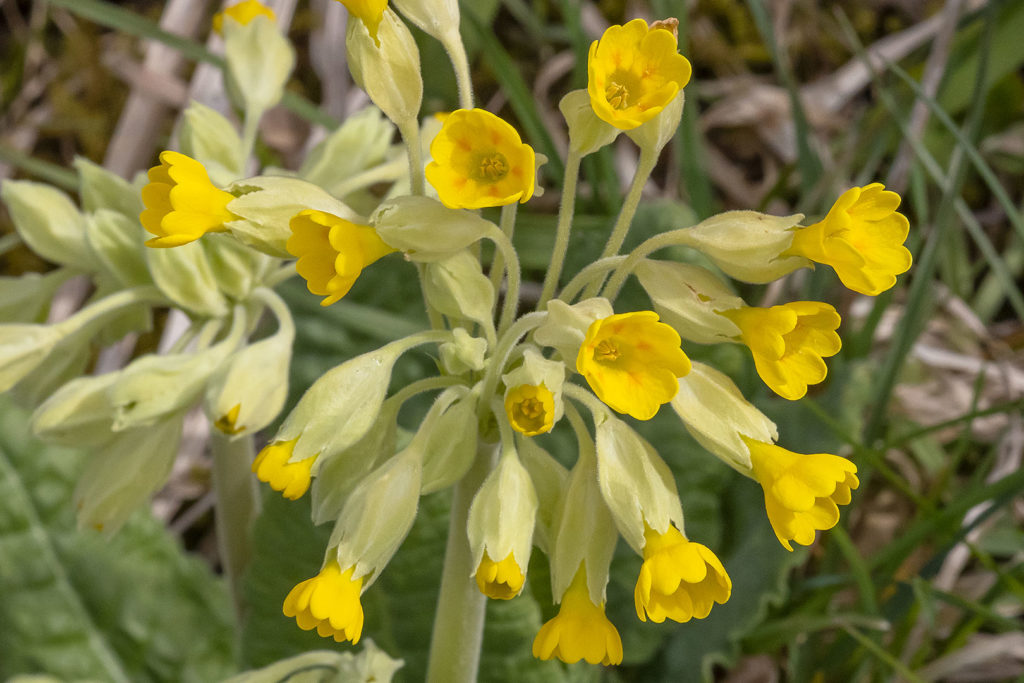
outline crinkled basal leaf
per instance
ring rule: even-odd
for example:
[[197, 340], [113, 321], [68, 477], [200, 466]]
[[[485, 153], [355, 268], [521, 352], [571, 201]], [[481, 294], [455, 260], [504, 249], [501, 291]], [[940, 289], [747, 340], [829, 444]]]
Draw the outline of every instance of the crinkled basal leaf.
[[69, 501], [81, 458], [73, 450], [46, 448], [27, 435], [27, 416], [4, 399], [0, 404], [0, 625], [0, 679], [28, 673], [45, 673], [67, 680], [142, 681], [221, 680], [233, 671], [232, 652], [234, 638], [229, 601], [225, 588], [200, 561], [187, 556], [157, 521], [140, 513], [115, 537], [75, 532], [74, 511]]

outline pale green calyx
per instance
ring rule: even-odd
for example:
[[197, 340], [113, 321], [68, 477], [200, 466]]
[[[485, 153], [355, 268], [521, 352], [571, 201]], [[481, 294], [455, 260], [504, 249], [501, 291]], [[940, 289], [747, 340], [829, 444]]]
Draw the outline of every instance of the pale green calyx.
[[109, 396], [109, 390], [120, 377], [119, 373], [114, 372], [101, 375], [78, 377], [65, 384], [55, 392], [34, 411], [31, 417], [31, 429], [37, 437], [49, 443], [73, 447], [95, 446], [111, 437], [111, 428], [115, 412]]
[[131, 218], [115, 210], [102, 208], [87, 216], [86, 220], [88, 241], [98, 261], [104, 268], [122, 287], [133, 287], [153, 283], [152, 278], [148, 270], [144, 254], [142, 230], [137, 217]]
[[770, 419], [745, 399], [740, 391], [729, 377], [714, 368], [699, 362], [694, 362], [690, 373], [685, 377], [679, 379], [679, 390], [671, 402], [673, 408], [682, 420], [686, 428], [702, 446], [734, 468], [749, 475], [751, 471], [750, 452], [742, 437], [772, 444], [778, 437], [777, 427]]
[[798, 269], [812, 266], [811, 262], [802, 257], [781, 255], [790, 247], [793, 237], [792, 229], [796, 227], [803, 218], [803, 213], [787, 216], [774, 216], [753, 211], [729, 211], [711, 217], [686, 231], [685, 243], [701, 251], [729, 276], [742, 281], [754, 283], [765, 283], [773, 281]]
[[470, 547], [473, 554], [472, 566], [479, 567], [485, 551], [493, 561], [498, 562], [512, 554], [517, 565], [524, 573], [528, 567], [538, 506], [538, 499], [530, 476], [513, 449], [507, 449], [502, 455], [497, 465], [489, 474], [475, 495], [469, 511], [467, 527]]
[[485, 365], [485, 358], [488, 345], [486, 338], [472, 337], [464, 328], [454, 328], [452, 341], [441, 344], [439, 348], [442, 365], [450, 375], [459, 375], [471, 371], [478, 371], [483, 369]]
[[538, 502], [536, 525], [534, 540], [538, 547], [549, 553], [553, 545], [553, 523], [560, 498], [569, 474], [568, 470], [553, 457], [533, 439], [517, 435], [517, 449], [520, 461], [531, 477]]
[[595, 415], [598, 480], [602, 495], [621, 534], [634, 550], [641, 554], [645, 543], [645, 524], [659, 533], [665, 533], [671, 524], [683, 529], [683, 513], [671, 470], [651, 445], [624, 422], [607, 413], [602, 416]]
[[477, 434], [476, 396], [465, 386], [454, 386], [445, 390], [436, 400], [421, 423], [415, 435], [403, 452], [414, 453], [423, 464], [422, 494], [426, 494], [446, 488], [462, 477], [471, 465], [476, 454]]
[[439, 41], [446, 44], [448, 40], [462, 40], [459, 36], [460, 15], [458, 0], [391, 0], [391, 4], [405, 17], [416, 26]]
[[534, 334], [534, 339], [538, 344], [556, 348], [564, 359], [574, 365], [580, 347], [584, 340], [588, 329], [594, 321], [610, 316], [615, 312], [607, 299], [598, 297], [584, 300], [571, 306], [560, 300], [551, 300], [547, 305], [547, 320], [537, 328]]
[[19, 323], [0, 325], [0, 391], [8, 390], [43, 363], [64, 336], [53, 326]]
[[328, 547], [334, 548], [339, 566], [356, 567], [352, 578], [367, 577], [361, 590], [366, 590], [379, 576], [378, 570], [387, 564], [405, 538], [415, 519], [420, 494], [422, 469], [419, 455], [409, 451], [403, 451], [385, 462], [364, 478], [347, 499], [329, 540]]
[[466, 320], [475, 322], [493, 330], [492, 312], [496, 293], [488, 277], [483, 274], [479, 259], [467, 250], [462, 250], [444, 259], [428, 263], [425, 267], [425, 276], [423, 281], [425, 296], [428, 302], [441, 313], [455, 320]]
[[228, 92], [246, 113], [247, 117], [256, 117], [279, 102], [283, 94], [285, 85], [295, 64], [295, 51], [274, 20], [266, 16], [257, 16], [246, 23], [231, 21], [223, 21], [222, 32], [224, 38]]
[[598, 117], [594, 112], [587, 89], [579, 89], [570, 92], [563, 97], [559, 104], [559, 108], [567, 124], [571, 150], [582, 157], [590, 154], [613, 142], [621, 131]]
[[[355, 175], [385, 162], [395, 133], [395, 127], [376, 106], [369, 104], [361, 110], [347, 116], [342, 124], [313, 148], [298, 171], [300, 177], [321, 187], [335, 195], [340, 196], [339, 190]], [[407, 170], [406, 163], [398, 163], [399, 175]]]
[[0, 187], [0, 197], [6, 205], [16, 230], [25, 243], [35, 252], [48, 261], [77, 268], [86, 271], [94, 271], [97, 264], [86, 237], [85, 218], [68, 196], [64, 192], [43, 183], [6, 180]]
[[417, 121], [422, 101], [423, 87], [418, 49], [412, 35], [398, 16], [391, 9], [385, 9], [377, 34], [378, 44], [370, 35], [362, 21], [349, 21], [346, 38], [346, 50], [350, 69], [354, 80], [369, 96], [372, 101], [393, 121], [400, 126]]
[[166, 297], [176, 305], [198, 317], [221, 318], [229, 314], [230, 307], [224, 293], [220, 291], [215, 273], [202, 243], [198, 241], [169, 249], [145, 249], [144, 253], [150, 273], [156, 285]]
[[84, 157], [76, 157], [73, 164], [79, 176], [79, 192], [84, 210], [87, 214], [106, 209], [115, 211], [130, 219], [137, 219], [143, 205], [137, 188], [119, 176]]
[[624, 131], [634, 142], [642, 150], [655, 158], [675, 135], [681, 121], [685, 100], [684, 92], [680, 91], [656, 116], [636, 128]]
[[219, 187], [224, 187], [245, 174], [245, 164], [243, 143], [233, 124], [219, 112], [198, 102], [192, 101], [184, 112], [179, 136], [180, 152], [200, 162], [206, 169], [212, 182]]
[[[483, 238], [495, 228], [494, 224], [469, 211], [457, 209], [449, 209], [436, 199], [419, 196], [403, 196], [382, 203], [371, 217], [371, 222], [384, 242], [390, 246], [403, 252], [413, 261], [427, 262], [440, 260], [465, 249]], [[444, 226], [444, 230], [438, 230], [438, 226]]]
[[740, 307], [746, 304], [718, 276], [706, 269], [698, 266], [674, 262], [644, 259], [633, 272], [654, 304], [654, 308], [664, 322], [674, 327], [681, 337], [698, 343], [711, 344], [731, 341], [739, 336], [740, 331], [732, 321], [716, 312]]

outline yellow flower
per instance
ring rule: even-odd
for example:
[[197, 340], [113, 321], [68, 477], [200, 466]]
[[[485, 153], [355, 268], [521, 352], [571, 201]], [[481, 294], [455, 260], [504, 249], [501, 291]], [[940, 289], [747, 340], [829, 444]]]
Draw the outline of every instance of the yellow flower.
[[753, 474], [764, 490], [767, 515], [777, 537], [786, 549], [792, 551], [791, 540], [803, 545], [813, 544], [816, 530], [826, 530], [835, 526], [839, 518], [838, 505], [848, 504], [851, 499], [851, 491], [859, 486], [856, 465], [847, 459], [831, 454], [798, 454], [775, 445], [743, 437], [750, 451]]
[[865, 295], [877, 295], [891, 288], [896, 283], [896, 276], [907, 271], [911, 267], [912, 255], [903, 245], [908, 235], [909, 223], [906, 217], [896, 211], [902, 199], [896, 192], [885, 191], [884, 184], [875, 183], [862, 187], [854, 187], [842, 194], [821, 222], [795, 230], [792, 244], [784, 256], [796, 255], [833, 267], [842, 282], [847, 288]]
[[648, 615], [653, 622], [660, 623], [667, 618], [683, 623], [694, 617], [705, 618], [710, 612], [714, 603], [723, 604], [730, 598], [732, 583], [722, 564], [712, 551], [702, 544], [690, 541], [673, 525], [663, 534], [658, 533], [645, 524], [645, 544], [643, 550], [644, 561], [639, 574], [634, 594], [635, 607], [639, 618], [645, 622]]
[[688, 60], [677, 52], [677, 39], [671, 31], [661, 27], [649, 27], [643, 19], [636, 19], [623, 26], [616, 25], [608, 28], [599, 41], [594, 41], [590, 48], [588, 62], [588, 91], [594, 112], [599, 118], [620, 129], [627, 130], [635, 128], [656, 116], [679, 92], [690, 80], [691, 66]]
[[485, 551], [475, 575], [476, 583], [483, 594], [494, 599], [508, 600], [518, 595], [524, 584], [525, 576], [511, 552], [504, 560], [495, 563]]
[[526, 436], [533, 436], [550, 431], [553, 425], [555, 411], [554, 394], [542, 383], [538, 385], [523, 384], [509, 389], [505, 397], [505, 407], [508, 418], [513, 428]]
[[215, 187], [202, 164], [186, 155], [171, 151], [164, 151], [159, 155], [160, 165], [153, 167], [148, 171], [149, 183], [142, 188], [141, 194], [145, 209], [140, 215], [140, 221], [147, 231], [157, 236], [147, 241], [146, 245], [152, 247], [176, 247], [196, 240], [206, 233], [224, 231], [223, 223], [237, 218], [225, 208], [234, 198], [231, 194]]
[[536, 170], [534, 149], [522, 142], [517, 131], [508, 123], [491, 113], [481, 109], [460, 109], [447, 116], [441, 130], [431, 144], [432, 161], [425, 170], [427, 180], [434, 186], [442, 203], [449, 208], [476, 209], [528, 201], [533, 196]]
[[239, 427], [237, 424], [241, 408], [241, 403], [234, 405], [229, 411], [217, 419], [214, 423], [214, 427], [226, 434], [231, 435], [236, 435], [245, 430], [244, 426]]
[[349, 13], [359, 18], [365, 25], [369, 34], [378, 46], [381, 44], [377, 36], [379, 26], [383, 19], [384, 12], [388, 5], [387, 0], [337, 0], [345, 6]]
[[333, 560], [325, 565], [316, 576], [299, 583], [289, 593], [284, 602], [283, 612], [286, 617], [295, 617], [299, 627], [306, 631], [316, 628], [319, 636], [332, 637], [338, 642], [350, 641], [354, 644], [358, 642], [363, 627], [364, 616], [360, 601], [360, 594], [363, 578], [353, 579], [354, 566], [342, 572], [337, 562]]
[[581, 563], [580, 567], [562, 599], [558, 614], [542, 626], [533, 643], [532, 652], [535, 657], [546, 660], [556, 657], [566, 663], [574, 663], [583, 659], [592, 664], [600, 663], [606, 665], [621, 663], [623, 655], [621, 639], [617, 629], [606, 617], [604, 603], [597, 605], [591, 601], [587, 585], [585, 566]]
[[806, 394], [808, 385], [816, 384], [824, 380], [827, 374], [827, 368], [823, 358], [835, 355], [841, 349], [841, 340], [836, 331], [841, 321], [840, 317], [832, 306], [821, 302], [803, 301], [765, 308], [748, 307], [718, 312], [734, 322], [741, 331], [741, 341], [750, 348], [758, 374], [771, 389], [784, 398], [797, 401]]
[[347, 294], [364, 268], [386, 255], [397, 251], [383, 242], [371, 226], [355, 224], [335, 215], [315, 210], [304, 210], [291, 219], [290, 226], [292, 233], [286, 244], [287, 251], [298, 258], [296, 269], [306, 281], [310, 293], [325, 296], [320, 305], [326, 306], [334, 303]]
[[217, 33], [221, 35], [225, 16], [241, 24], [245, 25], [249, 23], [258, 16], [267, 16], [271, 21], [276, 20], [276, 16], [273, 10], [263, 5], [257, 0], [245, 0], [227, 8], [223, 11], [218, 13], [213, 17], [212, 24], [213, 30]]
[[678, 391], [678, 379], [689, 373], [691, 366], [689, 359], [680, 347], [680, 336], [671, 326], [660, 322], [657, 314], [651, 310], [614, 315], [594, 321], [590, 326], [578, 353], [576, 363], [577, 371], [584, 376], [593, 390], [602, 401], [615, 410], [641, 420], [651, 419], [662, 405], [671, 400]]
[[316, 460], [315, 456], [293, 463], [289, 461], [298, 438], [288, 441], [271, 443], [262, 449], [252, 464], [252, 470], [260, 481], [268, 483], [272, 489], [281, 492], [288, 499], [295, 500], [299, 498], [308, 490], [311, 480], [311, 468]]

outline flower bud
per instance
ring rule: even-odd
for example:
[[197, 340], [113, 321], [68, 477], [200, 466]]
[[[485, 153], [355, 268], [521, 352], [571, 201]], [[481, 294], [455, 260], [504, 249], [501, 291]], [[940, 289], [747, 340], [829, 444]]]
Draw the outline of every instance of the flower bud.
[[547, 320], [537, 328], [534, 334], [535, 341], [541, 345], [556, 348], [564, 360], [573, 363], [591, 325], [597, 320], [611, 316], [614, 312], [609, 301], [603, 298], [590, 298], [571, 306], [560, 300], [554, 299], [547, 303]]
[[320, 211], [354, 222], [362, 222], [361, 218], [351, 209], [317, 185], [297, 178], [272, 176], [259, 176], [236, 182], [228, 189], [237, 197], [228, 204], [228, 211], [244, 219], [226, 223], [225, 228], [241, 242], [261, 252], [280, 258], [293, 258], [285, 246], [292, 233], [290, 226], [291, 219], [304, 210]]
[[60, 331], [54, 326], [16, 323], [14, 324], [0, 325], [0, 392], [7, 391], [44, 362], [63, 337]]
[[59, 288], [75, 274], [70, 269], [59, 268], [43, 274], [31, 272], [17, 277], [0, 276], [0, 323], [30, 323], [43, 321], [54, 297]]
[[520, 461], [530, 475], [538, 501], [537, 518], [534, 541], [545, 552], [550, 553], [553, 546], [553, 525], [560, 497], [569, 474], [568, 470], [556, 460], [533, 439], [520, 439], [518, 446]]
[[420, 57], [415, 41], [405, 25], [392, 10], [386, 8], [377, 32], [379, 47], [362, 21], [349, 21], [346, 39], [346, 48], [349, 66], [354, 80], [368, 94], [370, 98], [391, 120], [400, 125], [417, 121], [422, 101], [423, 83], [420, 71]]
[[751, 466], [749, 449], [743, 437], [772, 444], [778, 437], [776, 425], [743, 397], [740, 391], [728, 376], [705, 364], [694, 362], [691, 373], [679, 380], [679, 391], [670, 403], [692, 436], [705, 448], [739, 471], [749, 474]]
[[707, 269], [687, 264], [645, 259], [636, 267], [635, 274], [654, 304], [655, 311], [684, 338], [698, 343], [711, 344], [732, 341], [741, 333], [738, 327], [727, 318], [715, 312], [745, 305], [743, 300], [735, 295], [719, 277]]
[[483, 593], [493, 598], [510, 599], [522, 591], [531, 551], [538, 501], [530, 476], [513, 450], [507, 450], [501, 457], [496, 467], [490, 473], [475, 495], [469, 511], [467, 529], [477, 583]]
[[321, 187], [338, 196], [337, 188], [360, 172], [374, 167], [384, 162], [394, 139], [395, 127], [375, 106], [369, 104], [362, 109], [346, 117], [342, 124], [311, 150], [299, 170], [300, 177]]
[[441, 313], [455, 320], [466, 320], [478, 323], [486, 327], [493, 326], [492, 314], [495, 297], [494, 289], [488, 277], [483, 274], [479, 259], [467, 250], [462, 250], [444, 259], [428, 263], [425, 268], [424, 291], [427, 302]]
[[614, 141], [621, 131], [598, 117], [594, 112], [587, 89], [579, 89], [570, 92], [563, 97], [559, 104], [559, 108], [567, 124], [570, 141], [570, 150], [583, 157], [595, 152]]
[[391, 4], [405, 17], [419, 28], [444, 44], [451, 40], [462, 40], [459, 36], [460, 16], [458, 0], [391, 0]]
[[152, 278], [148, 270], [143, 249], [143, 242], [137, 219], [109, 209], [100, 209], [87, 216], [88, 241], [98, 261], [113, 277], [119, 285], [127, 288], [153, 283]]
[[808, 267], [812, 264], [803, 257], [782, 255], [789, 249], [793, 239], [793, 229], [803, 218], [802, 214], [781, 217], [750, 211], [729, 211], [710, 217], [687, 231], [687, 244], [701, 251], [729, 276], [745, 282], [766, 284], [800, 268]]
[[633, 549], [641, 554], [645, 543], [645, 528], [649, 527], [664, 533], [672, 523], [679, 528], [683, 528], [683, 514], [672, 472], [650, 444], [624, 422], [608, 414], [596, 418], [596, 443], [598, 467], [598, 480], [603, 497], [620, 532]]
[[458, 481], [470, 467], [476, 454], [478, 435], [476, 408], [476, 396], [463, 386], [454, 386], [447, 389], [438, 397], [405, 450], [419, 454], [423, 464], [423, 476], [422, 491], [424, 495], [440, 490]]
[[225, 72], [227, 89], [233, 100], [245, 111], [247, 116], [257, 116], [278, 103], [283, 95], [285, 85], [295, 65], [295, 55], [294, 48], [271, 17], [259, 15], [244, 23], [234, 20], [224, 21], [222, 26], [227, 67]]
[[464, 328], [454, 328], [453, 333], [453, 341], [441, 344], [439, 348], [442, 364], [448, 374], [459, 375], [471, 371], [478, 371], [484, 368], [487, 343], [485, 338], [472, 337]]
[[[514, 429], [528, 436], [548, 432], [562, 416], [564, 409], [562, 394], [562, 387], [564, 383], [565, 367], [563, 363], [545, 359], [536, 349], [526, 348], [522, 365], [501, 377], [507, 389], [505, 395], [505, 406]], [[523, 392], [524, 387], [528, 389], [527, 393]]]
[[184, 414], [178, 413], [149, 426], [131, 429], [117, 433], [87, 458], [84, 470], [79, 479], [73, 497], [78, 513], [79, 527], [90, 527], [109, 533], [116, 531], [149, 497], [163, 486], [169, 476], [180, 443]]
[[335, 547], [338, 564], [343, 567], [355, 567], [354, 578], [370, 575], [363, 590], [373, 583], [380, 574], [379, 570], [384, 567], [398, 549], [414, 522], [419, 501], [422, 470], [419, 456], [411, 451], [405, 451], [383, 463], [360, 482], [346, 502], [331, 535], [328, 546]]
[[45, 184], [29, 181], [16, 181], [6, 180], [0, 188], [0, 197], [6, 205], [17, 233], [34, 252], [50, 262], [70, 266], [87, 271], [95, 271], [97, 263], [86, 238], [86, 226], [84, 217], [68, 196], [60, 190]]
[[73, 164], [79, 176], [79, 192], [83, 210], [88, 214], [104, 209], [115, 211], [133, 220], [137, 239], [141, 234], [134, 221], [143, 209], [143, 205], [138, 188], [121, 177], [84, 157], [75, 157]]
[[371, 221], [381, 238], [389, 245], [403, 252], [413, 261], [426, 262], [440, 260], [465, 249], [481, 239], [494, 228], [494, 224], [469, 211], [448, 208], [435, 199], [419, 196], [403, 196], [382, 203], [371, 217]]
[[167, 298], [177, 306], [200, 317], [220, 318], [228, 315], [230, 309], [227, 300], [219, 289], [216, 277], [202, 243], [189, 243], [170, 249], [146, 249], [145, 254], [148, 268], [156, 285]]
[[268, 256], [247, 247], [228, 235], [214, 234], [206, 237], [202, 243], [219, 289], [234, 301], [247, 300], [255, 287], [260, 283], [271, 262]]
[[120, 375], [118, 371], [96, 376], [78, 377], [63, 385], [40, 405], [31, 415], [31, 429], [36, 436], [47, 443], [71, 447], [95, 446], [111, 437], [114, 412], [109, 396], [109, 391]]

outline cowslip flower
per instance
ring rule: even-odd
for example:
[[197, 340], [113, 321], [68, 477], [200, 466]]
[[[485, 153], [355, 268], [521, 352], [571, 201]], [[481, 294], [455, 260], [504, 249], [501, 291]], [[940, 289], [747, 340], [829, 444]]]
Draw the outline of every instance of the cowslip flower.
[[638, 127], [656, 116], [667, 104], [673, 100], [688, 82], [692, 72], [690, 62], [677, 52], [677, 39], [671, 30], [658, 26], [649, 27], [643, 19], [635, 19], [622, 26], [616, 25], [608, 28], [600, 39], [591, 44], [588, 61], [588, 91], [594, 112], [598, 117], [619, 129], [628, 130]]
[[821, 302], [800, 301], [766, 308], [746, 307], [719, 312], [737, 325], [741, 332], [741, 340], [751, 351], [758, 374], [767, 385], [780, 396], [789, 400], [798, 400], [806, 394], [808, 385], [820, 383], [827, 376], [827, 367], [823, 358], [835, 355], [841, 349], [841, 340], [836, 331], [842, 319], [832, 306]]
[[649, 618], [659, 624], [667, 618], [684, 624], [692, 618], [706, 618], [715, 603], [724, 604], [730, 597], [732, 585], [731, 580], [716, 555], [704, 545], [689, 540], [674, 526], [669, 526], [665, 533], [659, 533], [645, 525], [644, 558], [634, 592], [635, 609], [639, 618], [644, 622]]
[[531, 653], [536, 657], [545, 661], [555, 657], [566, 663], [575, 663], [582, 659], [591, 664], [599, 663], [606, 665], [621, 663], [623, 655], [621, 638], [616, 628], [606, 617], [604, 602], [599, 605], [592, 602], [587, 585], [585, 564], [581, 564], [571, 583], [562, 598], [558, 614], [542, 626], [534, 640]]
[[276, 20], [276, 16], [272, 9], [262, 4], [257, 0], [245, 0], [227, 8], [213, 17], [212, 24], [213, 30], [218, 34], [222, 34], [223, 24], [226, 17], [244, 25], [249, 23], [258, 16], [265, 16], [272, 20]]
[[909, 270], [913, 261], [910, 252], [903, 246], [909, 231], [909, 220], [897, 211], [901, 198], [896, 192], [886, 191], [882, 183], [873, 183], [864, 187], [853, 187], [839, 197], [823, 220], [810, 226], [795, 229], [791, 246], [785, 255], [797, 255], [832, 267], [846, 287], [861, 294], [875, 296], [891, 288], [896, 283], [896, 276]]
[[311, 480], [311, 469], [317, 458], [315, 456], [296, 462], [289, 462], [297, 439], [288, 441], [271, 443], [262, 449], [255, 459], [251, 468], [259, 480], [267, 483], [276, 491], [281, 492], [284, 497], [295, 501], [308, 490]]
[[550, 431], [553, 425], [555, 415], [554, 394], [542, 383], [538, 385], [521, 385], [509, 388], [506, 393], [504, 405], [511, 426], [517, 431], [527, 436], [533, 436]]
[[475, 573], [475, 580], [480, 591], [489, 598], [496, 599], [508, 600], [518, 595], [522, 590], [525, 580], [525, 576], [515, 559], [514, 554], [510, 552], [506, 558], [498, 562], [493, 561], [485, 551]]
[[307, 282], [310, 293], [326, 296], [321, 302], [322, 307], [333, 304], [347, 294], [364, 268], [386, 255], [397, 251], [382, 241], [371, 226], [356, 224], [329, 213], [315, 210], [304, 210], [290, 220], [292, 234], [286, 243], [287, 252], [297, 257], [296, 270]]
[[445, 120], [441, 130], [432, 142], [430, 150], [433, 161], [425, 168], [426, 178], [437, 191], [440, 201], [448, 208], [476, 209], [528, 201], [534, 193], [536, 166], [534, 149], [522, 141], [517, 131], [509, 124], [495, 115], [482, 109], [460, 110], [453, 111]]
[[222, 224], [237, 218], [226, 209], [228, 203], [234, 199], [233, 195], [214, 186], [202, 164], [186, 155], [172, 151], [164, 151], [159, 155], [160, 165], [153, 167], [148, 171], [149, 183], [142, 188], [141, 194], [145, 209], [140, 215], [140, 221], [146, 230], [156, 236], [145, 243], [151, 247], [174, 247], [183, 245], [198, 239], [208, 232], [220, 232], [225, 230]]
[[680, 336], [671, 326], [660, 322], [657, 313], [650, 310], [613, 315], [594, 321], [590, 326], [577, 355], [576, 367], [600, 399], [614, 410], [641, 420], [651, 419], [663, 404], [671, 400], [678, 390], [678, 379], [689, 373], [691, 366], [689, 359], [680, 347]]
[[361, 634], [364, 618], [360, 595], [363, 578], [353, 579], [354, 566], [342, 572], [337, 561], [330, 560], [317, 575], [298, 584], [289, 593], [284, 601], [283, 612], [285, 616], [296, 618], [298, 626], [304, 630], [316, 629], [321, 637], [333, 637], [336, 642], [350, 641], [354, 644], [358, 642]]
[[349, 13], [362, 21], [366, 27], [369, 34], [378, 46], [381, 44], [377, 36], [379, 27], [383, 19], [384, 13], [387, 8], [388, 4], [387, 0], [338, 0], [341, 4], [345, 6]]
[[805, 546], [813, 543], [816, 530], [828, 530], [835, 526], [839, 518], [838, 506], [851, 502], [851, 491], [859, 486], [856, 465], [847, 459], [831, 454], [797, 454], [776, 445], [742, 437], [750, 450], [753, 475], [764, 490], [766, 509], [770, 524], [779, 540], [786, 549], [792, 551], [791, 540]]

